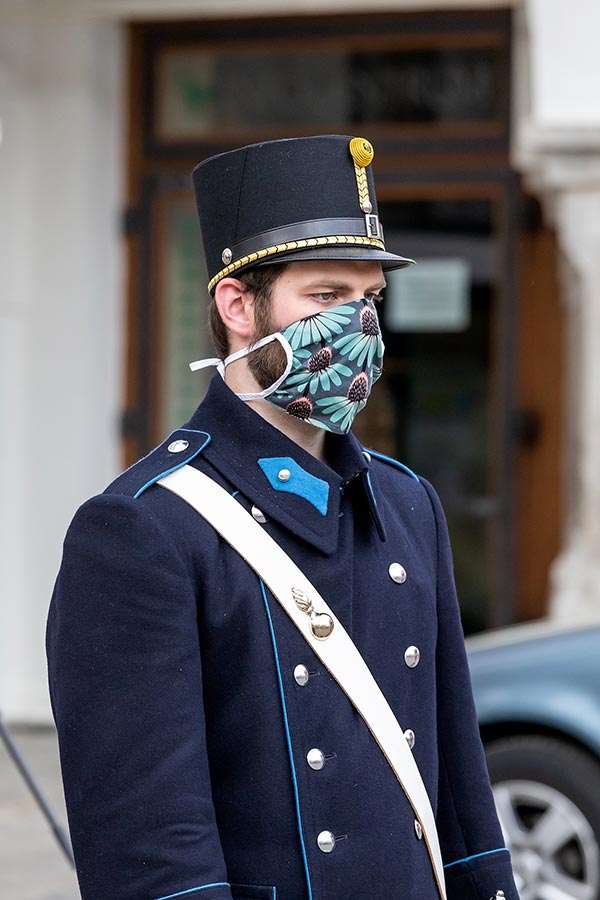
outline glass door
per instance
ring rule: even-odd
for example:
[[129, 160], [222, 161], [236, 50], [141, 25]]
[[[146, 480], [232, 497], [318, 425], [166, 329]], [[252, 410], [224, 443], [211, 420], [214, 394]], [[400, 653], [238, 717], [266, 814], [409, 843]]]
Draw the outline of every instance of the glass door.
[[497, 590], [498, 535], [507, 512], [496, 469], [498, 461], [496, 384], [499, 374], [495, 355], [498, 294], [496, 290], [493, 201], [484, 199], [445, 200], [439, 199], [380, 204], [380, 213], [389, 249], [418, 260], [417, 266], [389, 274], [381, 316], [386, 351], [383, 377], [371, 400], [378, 406], [357, 419], [360, 436], [401, 461], [432, 482], [442, 499], [451, 535], [465, 629], [469, 632], [482, 630], [488, 622]]

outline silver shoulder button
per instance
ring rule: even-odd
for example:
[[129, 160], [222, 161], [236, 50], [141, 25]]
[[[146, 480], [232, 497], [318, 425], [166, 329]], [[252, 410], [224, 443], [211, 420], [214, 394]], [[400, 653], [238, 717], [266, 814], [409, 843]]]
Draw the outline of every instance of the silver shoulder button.
[[182, 452], [189, 447], [189, 442], [185, 440], [176, 440], [171, 442], [168, 446], [168, 451], [172, 453], [177, 453]]

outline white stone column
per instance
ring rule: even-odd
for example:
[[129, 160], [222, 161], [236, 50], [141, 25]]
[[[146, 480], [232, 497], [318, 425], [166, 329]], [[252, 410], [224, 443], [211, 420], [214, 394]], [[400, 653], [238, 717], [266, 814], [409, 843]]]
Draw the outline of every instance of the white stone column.
[[556, 397], [557, 404], [564, 404], [566, 422], [565, 445], [566, 470], [565, 511], [563, 547], [552, 569], [549, 605], [550, 616], [572, 621], [600, 614], [600, 106], [596, 89], [600, 79], [600, 5], [594, 0], [575, 0], [570, 5], [558, 0], [526, 0], [517, 21], [516, 37], [515, 120], [513, 154], [516, 166], [524, 173], [527, 186], [540, 198], [549, 221], [556, 230], [561, 255], [560, 264], [563, 295], [567, 310], [567, 376], [562, 397]]
[[122, 32], [117, 24], [81, 20], [75, 13], [45, 18], [36, 4], [1, 0], [0, 11], [0, 265], [0, 708], [12, 720], [47, 721], [50, 715], [46, 684], [44, 633], [49, 597], [59, 563], [63, 533], [78, 504], [107, 483], [120, 466], [119, 413], [121, 401], [122, 276], [119, 219], [124, 152], [121, 113], [124, 85]]
[[[568, 431], [565, 509], [565, 540], [563, 549], [553, 568], [551, 585], [550, 614], [556, 618], [575, 620], [600, 615], [600, 179], [586, 190], [563, 189], [556, 193], [554, 204], [554, 218], [563, 255], [563, 287], [569, 310], [569, 375], [566, 393]], [[600, 153], [597, 169], [600, 175]]]

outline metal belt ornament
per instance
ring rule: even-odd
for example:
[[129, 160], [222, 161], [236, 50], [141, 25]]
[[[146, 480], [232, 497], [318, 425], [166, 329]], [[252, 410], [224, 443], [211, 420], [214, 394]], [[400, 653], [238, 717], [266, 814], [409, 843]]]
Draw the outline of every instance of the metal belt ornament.
[[251, 567], [266, 585], [361, 716], [392, 769], [415, 815], [415, 830], [422, 833], [441, 900], [446, 900], [443, 866], [434, 815], [425, 786], [413, 755], [406, 741], [403, 730], [359, 651], [341, 623], [309, 580], [277, 543], [227, 491], [205, 474], [187, 464], [159, 480], [158, 484], [182, 498], [204, 518]]

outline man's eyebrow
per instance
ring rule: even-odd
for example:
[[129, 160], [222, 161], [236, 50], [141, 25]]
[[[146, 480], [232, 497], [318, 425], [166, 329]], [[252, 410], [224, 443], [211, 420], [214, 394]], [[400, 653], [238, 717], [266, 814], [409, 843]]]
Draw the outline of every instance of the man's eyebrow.
[[[318, 280], [305, 285], [305, 290], [313, 290], [349, 292], [353, 291], [353, 286], [348, 284], [324, 280]], [[382, 281], [367, 289], [366, 293], [373, 293], [383, 290], [387, 285], [385, 281]]]
[[350, 285], [335, 281], [317, 280], [305, 285], [305, 289], [308, 290], [325, 289], [329, 291], [349, 291], [352, 289]]

